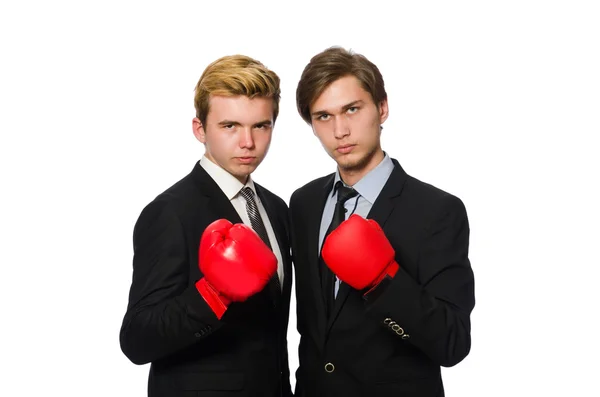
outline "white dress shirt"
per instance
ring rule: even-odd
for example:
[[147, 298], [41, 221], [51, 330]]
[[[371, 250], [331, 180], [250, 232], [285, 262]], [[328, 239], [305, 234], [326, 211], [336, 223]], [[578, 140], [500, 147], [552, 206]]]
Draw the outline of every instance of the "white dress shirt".
[[202, 167], [217, 184], [230, 201], [237, 213], [238, 213], [244, 224], [252, 227], [250, 221], [246, 208], [246, 201], [240, 193], [241, 189], [245, 187], [250, 187], [254, 193], [254, 197], [261, 217], [267, 232], [270, 244], [277, 259], [277, 273], [282, 287], [283, 285], [283, 266], [281, 253], [272, 225], [264, 207], [257, 193], [253, 182], [250, 175], [245, 185], [232, 175], [203, 155], [199, 163]]

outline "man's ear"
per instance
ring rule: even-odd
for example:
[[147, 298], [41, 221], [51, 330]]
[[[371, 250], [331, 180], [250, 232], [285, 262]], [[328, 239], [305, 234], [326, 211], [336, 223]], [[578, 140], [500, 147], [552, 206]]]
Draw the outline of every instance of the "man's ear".
[[378, 107], [380, 119], [380, 124], [383, 124], [388, 117], [389, 113], [388, 104], [387, 99], [385, 99], [380, 102]]
[[206, 132], [199, 118], [195, 117], [192, 122], [193, 126], [193, 132], [196, 139], [202, 143], [206, 143]]

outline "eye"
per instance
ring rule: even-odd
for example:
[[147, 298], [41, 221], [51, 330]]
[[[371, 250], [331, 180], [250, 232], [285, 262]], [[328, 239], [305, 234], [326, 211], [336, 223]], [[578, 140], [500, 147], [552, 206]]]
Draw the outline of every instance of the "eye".
[[347, 113], [351, 114], [356, 113], [359, 109], [360, 108], [354, 106], [352, 107], [351, 107], [347, 109]]
[[322, 114], [317, 117], [317, 120], [323, 121], [327, 121], [330, 117], [330, 115], [328, 114]]
[[223, 128], [227, 130], [231, 130], [235, 127], [234, 126], [233, 124], [225, 124], [224, 123]]

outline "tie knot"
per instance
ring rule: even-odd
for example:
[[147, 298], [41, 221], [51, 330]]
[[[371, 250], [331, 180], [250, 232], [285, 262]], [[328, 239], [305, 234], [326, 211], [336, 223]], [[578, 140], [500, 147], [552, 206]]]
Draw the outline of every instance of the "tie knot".
[[240, 194], [247, 200], [245, 201], [249, 201], [253, 200], [254, 193], [250, 187], [245, 187], [241, 189]]
[[358, 195], [358, 192], [354, 189], [353, 188], [344, 186], [342, 182], [338, 181], [336, 185], [337, 193], [338, 194], [337, 198], [337, 202], [339, 203], [343, 203], [349, 199]]

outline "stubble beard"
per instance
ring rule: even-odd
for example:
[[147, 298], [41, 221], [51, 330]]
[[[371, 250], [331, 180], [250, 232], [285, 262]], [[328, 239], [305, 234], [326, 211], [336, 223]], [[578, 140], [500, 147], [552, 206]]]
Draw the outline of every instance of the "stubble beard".
[[[379, 148], [375, 147], [363, 156], [358, 158], [354, 160], [348, 159], [346, 161], [342, 161], [338, 162], [338, 166], [342, 172], [350, 174], [360, 174], [370, 163], [375, 156]], [[342, 156], [343, 158], [348, 156]]]

